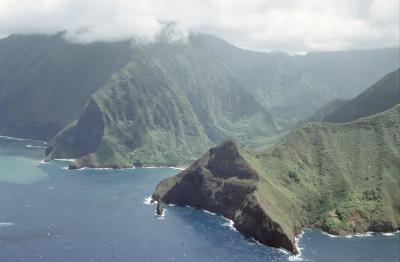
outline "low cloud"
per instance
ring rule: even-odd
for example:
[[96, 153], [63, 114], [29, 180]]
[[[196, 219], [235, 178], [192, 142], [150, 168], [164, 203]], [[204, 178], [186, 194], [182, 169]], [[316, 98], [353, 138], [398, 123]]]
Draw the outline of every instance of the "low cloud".
[[222, 0], [75, 0], [0, 0], [0, 35], [41, 33], [48, 34], [64, 31], [68, 40], [86, 43], [96, 41], [117, 41], [134, 37], [150, 42], [162, 29], [166, 21], [174, 21], [182, 34], [191, 31], [214, 34], [245, 48], [266, 51], [281, 50], [292, 53], [314, 51], [361, 49], [399, 46], [399, 0], [301, 0], [297, 1], [287, 0], [254, 0], [244, 1]]

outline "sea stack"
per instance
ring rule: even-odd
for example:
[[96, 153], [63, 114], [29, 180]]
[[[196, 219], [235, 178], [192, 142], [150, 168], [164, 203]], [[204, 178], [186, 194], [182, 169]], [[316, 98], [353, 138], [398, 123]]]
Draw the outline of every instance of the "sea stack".
[[160, 201], [158, 201], [156, 210], [156, 214], [159, 216], [162, 216], [164, 212], [164, 206], [162, 202]]

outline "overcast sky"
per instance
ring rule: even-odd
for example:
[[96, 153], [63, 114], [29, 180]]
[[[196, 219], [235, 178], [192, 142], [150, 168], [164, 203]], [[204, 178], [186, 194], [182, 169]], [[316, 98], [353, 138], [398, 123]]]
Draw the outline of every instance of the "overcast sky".
[[122, 40], [134, 36], [143, 39], [152, 39], [159, 31], [162, 26], [162, 21], [175, 21], [182, 32], [195, 31], [217, 35], [241, 47], [254, 50], [271, 51], [280, 50], [292, 53], [315, 51], [362, 49], [399, 46], [399, 0], [235, 0], [68, 0], [0, 0], [0, 36], [4, 37], [10, 34], [51, 33], [66, 31], [66, 38], [81, 42]]

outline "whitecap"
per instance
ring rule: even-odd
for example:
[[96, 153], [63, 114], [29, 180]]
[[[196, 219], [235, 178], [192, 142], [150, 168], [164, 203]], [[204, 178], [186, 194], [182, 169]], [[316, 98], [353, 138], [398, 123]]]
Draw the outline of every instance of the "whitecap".
[[0, 139], [1, 138], [9, 140], [22, 141], [36, 141], [40, 142], [44, 144], [47, 144], [47, 142], [41, 140], [31, 139], [21, 138], [8, 136], [4, 136], [0, 135]]
[[203, 210], [203, 212], [204, 212], [211, 215], [216, 215], [216, 213], [211, 212], [207, 210]]
[[237, 230], [234, 226], [234, 221], [226, 218], [223, 218], [227, 221], [224, 223], [223, 222], [223, 226], [228, 227], [229, 229], [237, 232]]
[[152, 196], [149, 196], [144, 198], [143, 204], [148, 205], [153, 205], [157, 203], [157, 201], [152, 202]]
[[24, 146], [27, 148], [39, 148], [43, 149], [47, 147], [46, 146], [42, 146], [27, 144], [29, 145]]
[[328, 236], [332, 238], [335, 238], [340, 237], [340, 236], [327, 233], [323, 231], [321, 231], [322, 234]]

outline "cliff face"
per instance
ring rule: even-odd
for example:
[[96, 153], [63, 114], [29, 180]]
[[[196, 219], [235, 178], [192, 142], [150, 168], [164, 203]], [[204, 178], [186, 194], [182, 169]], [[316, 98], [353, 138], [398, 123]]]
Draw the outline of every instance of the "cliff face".
[[333, 234], [342, 235], [370, 231], [394, 231], [400, 228], [400, 140], [399, 136], [400, 124], [400, 104], [390, 110], [350, 123], [343, 124], [313, 123], [295, 131], [272, 149], [264, 152], [250, 152], [242, 149], [233, 142], [226, 142], [212, 149], [185, 171], [174, 177], [167, 178], [158, 185], [153, 195], [153, 200], [185, 206], [187, 205], [216, 212], [234, 221], [234, 225], [240, 232], [253, 237], [262, 243], [276, 247], [282, 247], [297, 254], [294, 239], [303, 227], [316, 227]]

